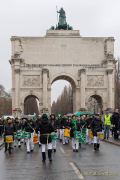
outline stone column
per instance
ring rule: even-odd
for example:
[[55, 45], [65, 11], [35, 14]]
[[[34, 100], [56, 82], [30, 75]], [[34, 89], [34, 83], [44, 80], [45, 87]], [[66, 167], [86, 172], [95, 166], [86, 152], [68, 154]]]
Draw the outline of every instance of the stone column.
[[112, 88], [113, 84], [112, 77], [113, 73], [112, 75], [113, 70], [112, 69], [108, 69], [107, 71], [108, 79], [108, 108], [113, 108], [113, 93]]
[[20, 81], [20, 69], [15, 69], [15, 108], [19, 108], [19, 97], [20, 99], [19, 95]]
[[49, 82], [48, 87], [48, 110], [51, 115], [51, 84]]
[[86, 75], [86, 70], [85, 69], [81, 69], [80, 71], [81, 77], [81, 84], [80, 88], [81, 96], [81, 103], [80, 107], [83, 108], [85, 108], [85, 89]]
[[47, 109], [48, 107], [48, 75], [49, 71], [47, 69], [43, 69], [42, 71], [42, 75], [43, 79], [42, 78], [43, 82], [43, 108]]
[[75, 103], [73, 105], [73, 112], [79, 111], [80, 107], [80, 87], [76, 87], [76, 89], [74, 93], [73, 101], [75, 101]]

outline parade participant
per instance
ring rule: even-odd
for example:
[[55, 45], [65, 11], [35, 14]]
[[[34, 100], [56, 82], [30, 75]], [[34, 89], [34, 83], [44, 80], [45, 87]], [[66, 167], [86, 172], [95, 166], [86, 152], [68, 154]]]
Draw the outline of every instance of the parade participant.
[[32, 120], [26, 120], [24, 124], [23, 130], [24, 129], [26, 133], [25, 137], [26, 135], [26, 143], [27, 149], [27, 153], [33, 152], [34, 148], [33, 138], [34, 128], [35, 128], [33, 123]]
[[80, 130], [80, 134], [82, 137], [82, 138], [79, 142], [80, 147], [82, 143], [86, 143], [86, 136], [87, 132], [86, 134], [87, 130], [87, 126], [86, 115], [82, 115], [80, 118], [79, 125]]
[[7, 122], [4, 127], [4, 136], [5, 148], [5, 152], [8, 150], [11, 155], [12, 146], [14, 138], [15, 127], [14, 126], [11, 118], [9, 116], [7, 119]]
[[55, 131], [54, 130], [52, 126], [52, 125], [48, 119], [47, 115], [45, 114], [43, 114], [41, 118], [41, 122], [38, 126], [36, 130], [36, 132], [40, 131], [40, 140], [41, 144], [42, 156], [42, 161], [45, 162], [46, 160], [46, 146], [47, 144], [48, 153], [48, 157], [50, 162], [52, 162], [52, 144], [51, 133]]
[[[41, 120], [40, 117], [36, 120], [36, 129], [39, 125]], [[38, 131], [38, 139], [39, 143], [38, 141], [39, 147], [41, 147], [40, 136], [40, 131]]]
[[[22, 129], [22, 125], [19, 120], [20, 119], [16, 118], [15, 119], [14, 123], [15, 129], [16, 134], [20, 133], [20, 132]], [[14, 146], [15, 148], [17, 143], [19, 148], [21, 147], [21, 140], [20, 136], [16, 138], [14, 138]]]
[[2, 137], [4, 129], [4, 125], [2, 120], [0, 118], [0, 137]]
[[78, 152], [79, 146], [79, 139], [76, 138], [77, 132], [81, 130], [80, 129], [79, 126], [78, 121], [75, 115], [72, 116], [71, 124], [70, 127], [71, 125], [70, 135], [72, 139], [72, 146], [73, 152]]
[[70, 125], [71, 123], [69, 117], [67, 117], [65, 125], [64, 133], [63, 144], [69, 144], [70, 136]]
[[62, 144], [69, 144], [70, 136], [70, 127], [69, 126], [65, 126], [64, 135], [64, 143]]
[[87, 127], [86, 137], [86, 141], [88, 144], [92, 144], [93, 142], [93, 137], [91, 129], [91, 125], [93, 118], [93, 116], [91, 115], [87, 115], [86, 119]]
[[65, 144], [64, 141], [64, 132], [66, 121], [66, 117], [64, 115], [62, 118], [61, 116], [60, 125], [60, 143], [61, 141], [64, 145]]
[[111, 126], [111, 116], [107, 110], [104, 116], [104, 139], [108, 139], [107, 140], [109, 139], [109, 135]]
[[[50, 117], [50, 121], [54, 130], [56, 133], [57, 135], [57, 131], [56, 120], [55, 114], [51, 114]], [[57, 141], [58, 140], [54, 139], [52, 141], [52, 148], [55, 153], [56, 151], [56, 147]]]
[[99, 150], [100, 143], [98, 135], [98, 132], [102, 132], [103, 127], [103, 123], [100, 118], [99, 114], [95, 114], [93, 120], [91, 124], [91, 129], [93, 133], [93, 138], [94, 136], [93, 140], [94, 144], [94, 150]]
[[120, 116], [118, 109], [116, 109], [114, 113], [113, 111], [113, 114], [111, 120], [113, 128], [113, 135], [115, 140], [117, 140], [119, 135], [118, 132], [119, 128]]

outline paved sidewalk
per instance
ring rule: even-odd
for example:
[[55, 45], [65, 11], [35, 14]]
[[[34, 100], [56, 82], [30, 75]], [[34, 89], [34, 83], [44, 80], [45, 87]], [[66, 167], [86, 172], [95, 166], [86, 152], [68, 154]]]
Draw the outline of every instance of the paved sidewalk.
[[110, 138], [108, 139], [110, 140], [104, 140], [105, 142], [119, 146], [120, 146], [120, 139], [116, 140], [115, 141], [113, 137], [112, 137]]

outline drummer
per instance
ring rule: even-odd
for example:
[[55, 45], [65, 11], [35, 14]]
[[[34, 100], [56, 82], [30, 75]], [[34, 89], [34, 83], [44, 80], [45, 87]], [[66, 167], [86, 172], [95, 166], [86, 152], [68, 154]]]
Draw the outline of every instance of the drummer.
[[79, 139], [78, 139], [74, 136], [76, 136], [75, 132], [76, 133], [80, 130], [78, 121], [76, 116], [74, 115], [72, 116], [71, 125], [70, 124], [71, 128], [70, 135], [72, 139], [72, 146], [73, 152], [78, 152], [79, 148]]
[[101, 119], [99, 114], [95, 114], [93, 120], [91, 124], [91, 129], [93, 133], [94, 139], [93, 140], [94, 144], [94, 148], [95, 152], [97, 150], [99, 150], [100, 144], [99, 137], [98, 136], [98, 132], [102, 132], [103, 127], [103, 123]]
[[42, 158], [42, 162], [45, 163], [46, 161], [46, 147], [47, 145], [48, 154], [48, 158], [51, 163], [52, 161], [52, 144], [51, 133], [54, 132], [54, 129], [48, 118], [47, 114], [43, 114], [41, 118], [41, 122], [38, 127], [37, 126], [36, 132], [40, 131], [40, 140], [41, 144]]
[[26, 140], [27, 152], [28, 153], [33, 152], [34, 148], [33, 137], [34, 128], [34, 124], [33, 124], [32, 120], [26, 120], [24, 125], [24, 129], [27, 134]]
[[6, 136], [12, 136], [12, 139], [14, 139], [14, 137], [15, 127], [11, 118], [9, 116], [7, 119], [7, 122], [5, 126], [4, 127], [4, 134], [5, 148], [5, 153], [8, 149], [10, 154], [11, 153], [12, 145], [14, 143], [10, 143], [9, 149], [8, 147], [8, 143], [6, 141]]
[[[52, 113], [50, 116], [50, 123], [51, 123], [53, 128], [57, 135], [57, 130], [56, 119], [55, 114]], [[52, 148], [55, 153], [56, 151], [57, 140], [55, 139], [53, 140], [52, 141]]]
[[[15, 128], [15, 132], [18, 133], [20, 133], [18, 132], [22, 130], [22, 125], [18, 118], [15, 118], [14, 124]], [[15, 138], [14, 141], [14, 146], [15, 148], [17, 144], [20, 149], [21, 145], [21, 139], [19, 138]]]

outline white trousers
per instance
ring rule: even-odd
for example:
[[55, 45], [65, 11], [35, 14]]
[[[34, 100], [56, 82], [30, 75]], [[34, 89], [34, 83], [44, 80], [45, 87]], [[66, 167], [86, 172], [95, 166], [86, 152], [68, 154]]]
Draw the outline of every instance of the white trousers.
[[46, 152], [46, 145], [48, 150], [51, 149], [52, 151], [52, 143], [47, 143], [49, 144], [41, 144], [41, 148], [42, 152]]
[[52, 140], [52, 149], [56, 149], [57, 141], [56, 140]]
[[98, 137], [96, 136], [94, 136], [93, 142], [99, 144], [100, 142]]
[[69, 142], [69, 137], [63, 137], [63, 144], [68, 144]]
[[74, 149], [78, 150], [79, 148], [79, 139], [72, 138], [72, 149]]
[[60, 138], [63, 142], [64, 136], [64, 129], [60, 129]]
[[39, 145], [41, 145], [40, 138], [40, 131], [38, 131], [38, 133]]
[[20, 139], [18, 140], [19, 139], [14, 139], [14, 147], [22, 145], [21, 144], [21, 140]]
[[29, 152], [34, 149], [34, 145], [33, 140], [31, 137], [30, 139], [26, 139], [27, 152]]

